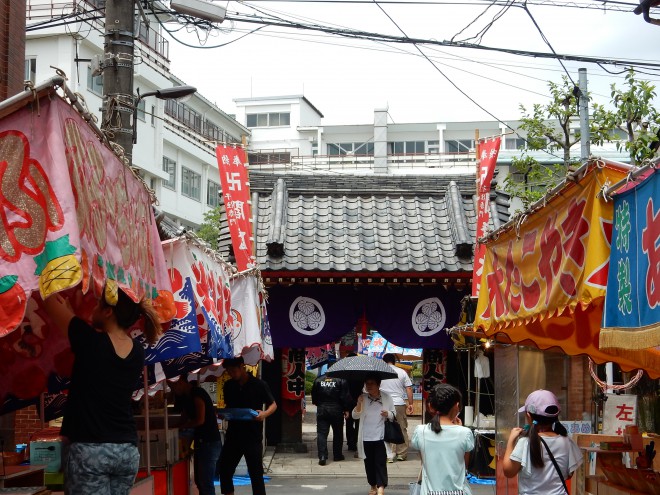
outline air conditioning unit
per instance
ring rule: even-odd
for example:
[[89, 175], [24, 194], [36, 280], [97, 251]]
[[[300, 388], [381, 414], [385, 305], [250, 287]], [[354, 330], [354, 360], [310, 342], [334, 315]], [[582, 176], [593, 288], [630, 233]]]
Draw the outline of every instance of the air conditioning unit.
[[206, 20], [212, 22], [222, 23], [224, 21], [226, 13], [226, 9], [222, 6], [201, 0], [171, 0], [171, 8], [178, 13]]

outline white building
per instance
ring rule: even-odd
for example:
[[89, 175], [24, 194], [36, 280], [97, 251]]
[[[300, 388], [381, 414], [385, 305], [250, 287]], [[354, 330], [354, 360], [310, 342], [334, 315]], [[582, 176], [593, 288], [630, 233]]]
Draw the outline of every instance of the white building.
[[[150, 96], [139, 101], [137, 124], [137, 141], [133, 150], [133, 165], [138, 168], [148, 184], [155, 190], [159, 206], [173, 223], [186, 228], [196, 228], [203, 222], [204, 214], [220, 203], [220, 182], [215, 151], [215, 142], [241, 142], [250, 131], [197, 92], [185, 103], [173, 100], [160, 100]], [[27, 0], [26, 67], [26, 80], [38, 83], [55, 75], [54, 67], [63, 71], [68, 78], [68, 87], [83, 97], [90, 111], [98, 117], [100, 126], [103, 86], [103, 77], [93, 74], [96, 59], [103, 57], [104, 33], [103, 10], [104, 0], [93, 0], [66, 2], [54, 2], [46, 0]], [[136, 33], [134, 83], [134, 92], [143, 93], [186, 84], [169, 71], [169, 44], [160, 31], [160, 24], [152, 17], [148, 29], [140, 17], [136, 15]], [[53, 27], [42, 23], [52, 21]]]
[[[305, 172], [325, 171], [373, 174], [474, 174], [476, 169], [475, 138], [499, 135], [507, 130], [506, 126], [494, 121], [466, 122], [390, 123], [386, 107], [374, 110], [374, 123], [324, 126], [322, 112], [302, 95], [235, 99], [236, 118], [229, 115], [198, 93], [185, 103], [148, 97], [140, 100], [137, 119], [137, 142], [133, 150], [133, 163], [155, 191], [159, 206], [176, 225], [195, 229], [203, 222], [204, 214], [219, 204], [220, 183], [215, 152], [215, 142], [248, 142], [251, 168], [261, 170], [281, 170]], [[25, 78], [37, 83], [54, 76], [54, 67], [66, 73], [68, 86], [83, 97], [90, 111], [101, 119], [103, 77], [95, 75], [96, 60], [103, 57], [104, 31], [103, 0], [76, 0], [72, 2], [54, 2], [47, 0], [27, 0], [27, 18]], [[169, 71], [169, 44], [153, 14], [148, 28], [136, 11], [136, 34], [134, 91], [142, 94], [159, 89], [186, 84]], [[511, 133], [505, 137], [498, 160], [500, 183], [507, 175], [511, 157], [518, 153], [525, 140]], [[592, 148], [592, 154], [625, 162], [628, 158], [610, 145], [600, 149]], [[560, 155], [536, 152], [533, 156], [546, 163], [561, 162]], [[155, 6], [167, 12], [167, 5], [155, 1]], [[510, 121], [508, 125], [517, 130], [518, 121]]]
[[[525, 142], [524, 138], [512, 133], [510, 128], [518, 130], [520, 121], [507, 121], [506, 125], [493, 121], [418, 123], [389, 123], [387, 108], [374, 110], [374, 123], [324, 126], [322, 122], [323, 114], [303, 95], [294, 96], [239, 98], [234, 100], [237, 107], [236, 118], [251, 131], [248, 149], [250, 153], [250, 165], [252, 169], [309, 173], [325, 171], [372, 174], [476, 174], [475, 140], [504, 134], [498, 161], [498, 180], [500, 184], [508, 174], [512, 157], [520, 154]], [[629, 159], [625, 153], [617, 151], [614, 142], [600, 147], [591, 147], [592, 155], [628, 163]], [[536, 151], [528, 153], [542, 163], [560, 163], [564, 160], [560, 153]], [[580, 148], [578, 144], [573, 150], [575, 159], [579, 157]], [[579, 123], [575, 122], [574, 129], [579, 129]]]

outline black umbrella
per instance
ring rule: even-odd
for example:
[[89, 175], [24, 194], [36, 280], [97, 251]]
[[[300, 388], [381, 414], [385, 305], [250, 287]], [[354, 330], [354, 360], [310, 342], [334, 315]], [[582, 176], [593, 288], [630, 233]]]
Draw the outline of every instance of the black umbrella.
[[352, 356], [341, 359], [328, 368], [326, 375], [330, 377], [342, 378], [350, 380], [363, 381], [368, 374], [377, 374], [382, 380], [396, 378], [398, 377], [397, 373], [391, 369], [389, 365], [380, 359], [370, 356]]

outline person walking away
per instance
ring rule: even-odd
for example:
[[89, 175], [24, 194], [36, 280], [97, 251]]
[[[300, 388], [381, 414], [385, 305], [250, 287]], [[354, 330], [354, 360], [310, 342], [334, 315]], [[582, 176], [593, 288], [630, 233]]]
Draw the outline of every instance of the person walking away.
[[143, 347], [129, 336], [128, 330], [140, 317], [144, 317], [144, 335], [149, 343], [156, 343], [161, 331], [158, 315], [147, 301], [135, 302], [116, 286], [109, 288], [107, 282], [103, 295], [92, 311], [91, 325], [76, 316], [69, 303], [59, 294], [53, 294], [42, 303], [53, 324], [67, 334], [74, 357], [73, 368], [61, 433], [65, 440], [63, 458], [64, 490], [67, 495], [87, 495], [97, 493], [109, 493], [113, 495], [127, 495], [132, 488], [139, 465], [138, 438], [136, 424], [132, 410], [132, 393], [139, 385], [145, 357]]
[[394, 405], [391, 397], [380, 389], [381, 382], [380, 375], [371, 373], [366, 375], [364, 384], [366, 391], [358, 397], [357, 406], [352, 410], [352, 415], [355, 419], [359, 419], [358, 440], [357, 444], [358, 450], [358, 457], [364, 460], [365, 471], [370, 488], [369, 495], [383, 495], [388, 483], [388, 478], [384, 437], [385, 420], [394, 420], [395, 412]]
[[[582, 454], [579, 448], [567, 435], [566, 429], [559, 421], [560, 406], [556, 396], [549, 390], [536, 390], [528, 396], [523, 407], [518, 410], [525, 413], [526, 424], [524, 428], [513, 428], [509, 437], [503, 461], [503, 469], [505, 476], [511, 478], [518, 475], [518, 494], [566, 495], [567, 491], [564, 485], [564, 480], [569, 479], [582, 462]], [[553, 456], [556, 464], [552, 460]]]
[[193, 440], [194, 444], [194, 480], [200, 495], [215, 495], [214, 479], [217, 465], [222, 449], [221, 438], [217, 422], [214, 405], [208, 393], [196, 384], [189, 384], [187, 374], [182, 374], [176, 382], [168, 380], [168, 384], [178, 399], [182, 399], [183, 404], [183, 417], [184, 421], [179, 427], [184, 428], [194, 428]]
[[397, 378], [382, 380], [380, 388], [392, 397], [396, 412], [396, 418], [401, 427], [404, 437], [405, 443], [401, 444], [390, 444], [387, 446], [388, 462], [401, 461], [406, 461], [409, 447], [409, 438], [407, 432], [407, 416], [413, 413], [413, 401], [412, 382], [405, 370], [395, 366], [396, 358], [394, 354], [386, 353], [382, 358], [398, 376]]
[[277, 407], [268, 385], [262, 380], [255, 377], [246, 370], [243, 358], [224, 359], [223, 365], [231, 379], [225, 382], [223, 389], [224, 402], [227, 408], [249, 408], [259, 412], [253, 421], [229, 420], [219, 464], [221, 493], [225, 495], [234, 495], [233, 476], [241, 458], [245, 457], [253, 495], [265, 495], [266, 491], [263, 476], [263, 450], [262, 446], [263, 436], [262, 426], [265, 419], [276, 411]]
[[342, 453], [344, 417], [347, 417], [351, 401], [347, 381], [340, 378], [334, 378], [321, 375], [316, 378], [312, 387], [312, 403], [317, 406], [317, 446], [319, 459], [318, 463], [322, 466], [326, 465], [328, 457], [327, 439], [331, 427], [333, 432], [333, 461], [340, 461], [345, 460]]
[[462, 425], [458, 415], [461, 409], [461, 392], [450, 384], [439, 384], [432, 389], [429, 395], [427, 407], [432, 416], [431, 423], [424, 425], [420, 425], [414, 430], [411, 445], [420, 452], [422, 460], [422, 481], [421, 494], [438, 493], [459, 493], [463, 495], [470, 495], [471, 491], [466, 478], [466, 469], [469, 459], [470, 452], [474, 449], [475, 441], [472, 431]]

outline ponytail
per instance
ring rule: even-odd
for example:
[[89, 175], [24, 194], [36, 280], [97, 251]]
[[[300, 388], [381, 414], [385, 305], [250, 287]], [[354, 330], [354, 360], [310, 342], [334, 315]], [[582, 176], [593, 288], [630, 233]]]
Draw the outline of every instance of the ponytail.
[[435, 386], [431, 391], [429, 395], [429, 403], [431, 407], [435, 412], [431, 422], [431, 428], [436, 434], [441, 432], [440, 416], [447, 416], [456, 403], [460, 403], [462, 399], [462, 396], [459, 390], [451, 385], [442, 383]]
[[438, 433], [440, 433], [442, 429], [441, 426], [440, 419], [440, 415], [437, 411], [433, 416], [430, 426], [433, 432]]
[[152, 345], [156, 343], [162, 333], [160, 318], [154, 307], [152, 305], [148, 300], [143, 299], [138, 303], [142, 314], [144, 318], [144, 327], [143, 332], [148, 343]]
[[545, 464], [543, 459], [541, 445], [541, 441], [538, 432], [537, 423], [535, 419], [530, 426], [528, 433], [530, 450], [530, 456], [531, 462], [533, 466], [539, 468], [543, 468]]
[[102, 299], [102, 303], [112, 308], [116, 320], [118, 325], [126, 330], [133, 326], [140, 316], [144, 316], [144, 328], [143, 332], [148, 343], [152, 344], [156, 343], [162, 331], [159, 315], [148, 300], [144, 299], [137, 303], [132, 300], [125, 292], [120, 289], [117, 295], [117, 303], [110, 306], [105, 298]]
[[557, 416], [550, 417], [530, 414], [533, 421], [528, 432], [524, 432], [524, 436], [528, 436], [530, 449], [530, 459], [533, 466], [539, 468], [543, 468], [545, 464], [543, 458], [543, 451], [540, 437], [538, 431], [538, 424], [551, 425], [554, 432], [564, 437], [568, 434], [566, 429], [560, 422]]

